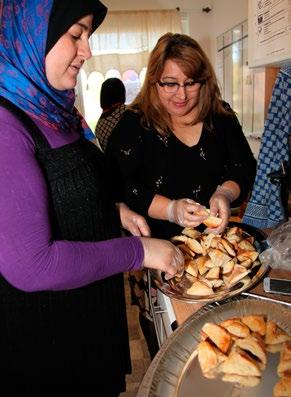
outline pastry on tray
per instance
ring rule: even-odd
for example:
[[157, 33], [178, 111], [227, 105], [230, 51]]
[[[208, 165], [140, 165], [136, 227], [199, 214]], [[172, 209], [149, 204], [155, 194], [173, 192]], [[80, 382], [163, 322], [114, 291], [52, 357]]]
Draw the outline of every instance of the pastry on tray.
[[197, 345], [198, 360], [203, 375], [209, 379], [220, 377], [223, 381], [228, 382], [236, 383], [246, 387], [255, 387], [260, 383], [263, 372], [267, 365], [267, 352], [272, 350], [272, 346], [276, 347], [275, 351], [280, 350], [280, 357], [277, 372], [280, 379], [274, 387], [273, 396], [280, 397], [291, 396], [291, 338], [278, 324], [262, 315], [257, 314], [229, 318], [217, 324], [216, 323], [208, 322], [203, 325], [200, 332], [201, 336], [201, 342]]
[[258, 258], [258, 253], [254, 244], [254, 238], [245, 233], [240, 227], [227, 227], [223, 234], [202, 233], [192, 228], [184, 228], [181, 235], [174, 236], [171, 240], [182, 252], [185, 258], [185, 268], [183, 276], [189, 280], [185, 289], [185, 293], [192, 296], [210, 296], [220, 291], [227, 290], [231, 288], [240, 282], [244, 285], [248, 285], [251, 281], [249, 275], [254, 267], [260, 265]]

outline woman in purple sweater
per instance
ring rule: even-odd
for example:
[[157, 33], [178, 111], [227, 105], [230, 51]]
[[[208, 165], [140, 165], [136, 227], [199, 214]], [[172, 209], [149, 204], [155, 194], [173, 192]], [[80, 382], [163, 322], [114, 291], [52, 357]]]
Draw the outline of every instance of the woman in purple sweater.
[[98, 0], [2, 0], [0, 36], [0, 258], [0, 321], [1, 387], [7, 390], [5, 395], [44, 396], [78, 394], [84, 396], [95, 395], [106, 397], [117, 397], [125, 388], [125, 374], [130, 372], [130, 362], [122, 272], [147, 267], [159, 268], [171, 277], [184, 262], [181, 254], [170, 242], [144, 237], [120, 237], [121, 225], [135, 235], [147, 235], [148, 231], [144, 220], [123, 204], [115, 206], [102, 155], [95, 145], [84, 139], [85, 128], [74, 107], [74, 89], [78, 73], [84, 61], [91, 56], [88, 41], [89, 35], [102, 23], [107, 10]]

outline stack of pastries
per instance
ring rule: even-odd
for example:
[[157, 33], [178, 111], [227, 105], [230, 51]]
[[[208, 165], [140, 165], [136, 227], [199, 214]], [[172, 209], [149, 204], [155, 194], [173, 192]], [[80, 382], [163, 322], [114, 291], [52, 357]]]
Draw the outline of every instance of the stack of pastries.
[[172, 238], [172, 242], [178, 246], [184, 254], [185, 260], [185, 270], [184, 275], [189, 281], [189, 286], [185, 292], [190, 295], [205, 296], [211, 295], [215, 292], [230, 288], [240, 281], [245, 285], [249, 284], [251, 280], [249, 276], [252, 269], [261, 264], [258, 258], [259, 253], [254, 244], [254, 237], [247, 235], [241, 228], [234, 226], [226, 229], [224, 233], [219, 235], [209, 234], [204, 234], [192, 228], [185, 228], [180, 235]]
[[281, 350], [280, 355], [279, 363], [277, 368], [277, 372], [280, 379], [276, 384], [274, 388], [274, 392], [273, 396], [276, 397], [291, 396], [291, 340], [284, 342]]
[[291, 337], [273, 321], [268, 320], [262, 315], [249, 315], [245, 316], [230, 318], [218, 324], [208, 322], [204, 324], [201, 330], [201, 341], [197, 346], [198, 359], [203, 375], [208, 378], [212, 378], [221, 377], [223, 381], [237, 383], [243, 386], [253, 387], [260, 383], [262, 374], [267, 364], [267, 352], [281, 352], [280, 361], [278, 367], [278, 373], [280, 379], [274, 388], [274, 397], [280, 397], [291, 396]]

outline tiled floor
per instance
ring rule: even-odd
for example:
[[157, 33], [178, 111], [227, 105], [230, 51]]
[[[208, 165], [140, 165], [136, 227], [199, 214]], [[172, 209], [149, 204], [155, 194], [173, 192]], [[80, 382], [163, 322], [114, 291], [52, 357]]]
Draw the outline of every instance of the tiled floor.
[[125, 393], [120, 394], [120, 397], [136, 397], [139, 385], [151, 361], [147, 346], [141, 329], [139, 323], [139, 310], [137, 306], [131, 304], [130, 289], [127, 275], [125, 275], [125, 287], [127, 307], [127, 312], [129, 332], [130, 345], [132, 368], [132, 374], [127, 376], [127, 389]]

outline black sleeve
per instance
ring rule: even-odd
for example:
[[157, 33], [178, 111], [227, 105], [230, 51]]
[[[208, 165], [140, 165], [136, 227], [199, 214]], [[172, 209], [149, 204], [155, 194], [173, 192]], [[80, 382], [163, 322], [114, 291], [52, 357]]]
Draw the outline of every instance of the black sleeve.
[[146, 132], [140, 125], [139, 116], [131, 111], [127, 110], [113, 131], [109, 139], [105, 154], [108, 163], [111, 170], [112, 178], [121, 193], [120, 198], [131, 208], [146, 217], [149, 207], [155, 194], [154, 190], [147, 186], [144, 180], [144, 176], [143, 163], [144, 159], [143, 142], [143, 137]]
[[234, 113], [232, 116], [220, 116], [218, 119], [218, 126], [220, 133], [223, 137], [225, 149], [225, 172], [224, 179], [235, 181], [240, 187], [241, 193], [237, 200], [232, 204], [234, 207], [240, 205], [245, 200], [252, 188], [255, 179], [256, 171], [256, 161], [251, 150], [238, 119]]

